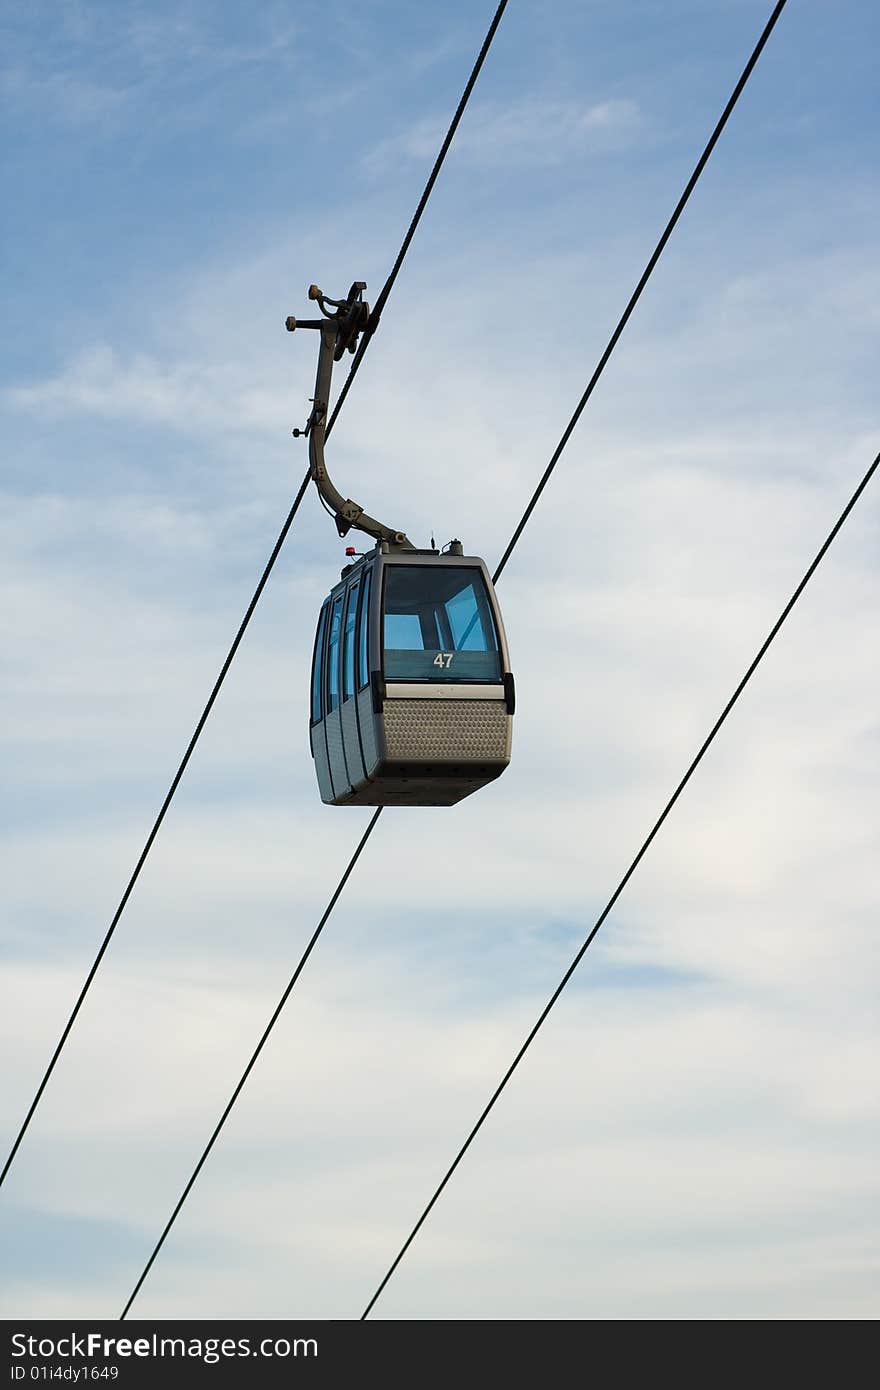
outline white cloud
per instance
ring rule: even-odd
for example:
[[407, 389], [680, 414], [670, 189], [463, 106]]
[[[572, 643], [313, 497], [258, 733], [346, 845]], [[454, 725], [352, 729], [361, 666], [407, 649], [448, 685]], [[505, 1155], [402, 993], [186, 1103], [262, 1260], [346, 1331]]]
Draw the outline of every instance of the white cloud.
[[215, 433], [219, 427], [262, 432], [278, 428], [278, 419], [291, 411], [289, 404], [279, 391], [263, 388], [256, 379], [242, 387], [234, 368], [218, 372], [194, 362], [166, 363], [146, 354], [136, 354], [125, 361], [111, 347], [103, 346], [81, 353], [54, 378], [8, 388], [4, 394], [7, 404], [16, 409], [59, 416], [80, 412], [111, 419], [169, 425], [184, 432]]
[[[456, 138], [455, 159], [474, 166], [508, 167], [539, 163], [556, 165], [576, 154], [601, 154], [621, 148], [637, 137], [643, 137], [644, 121], [636, 103], [627, 99], [616, 99], [590, 104], [568, 101], [530, 99], [517, 104], [474, 104]], [[372, 175], [384, 174], [388, 169], [407, 162], [433, 163], [448, 127], [448, 119], [423, 118], [408, 130], [383, 140], [363, 158], [363, 168]]]
[[30, 113], [38, 113], [41, 118], [80, 126], [100, 123], [121, 110], [131, 98], [131, 88], [91, 80], [73, 71], [58, 71], [40, 74], [18, 67], [9, 66], [0, 72], [0, 94], [5, 101]]
[[[510, 1317], [524, 1290], [535, 1315], [675, 1316], [685, 1299], [695, 1316], [822, 1316], [829, 1306], [817, 1272], [830, 1266], [854, 1316], [870, 1308], [872, 1278], [861, 1221], [877, 1201], [876, 1165], [853, 1139], [868, 1138], [877, 1117], [870, 1096], [871, 1056], [855, 1053], [838, 1009], [805, 1027], [770, 1003], [756, 1009], [715, 991], [635, 991], [623, 981], [617, 989], [569, 995], [513, 1083], [377, 1312], [381, 1316], [481, 1316]], [[534, 1004], [508, 1000], [468, 1021], [422, 1011], [425, 976], [416, 953], [347, 968], [354, 905], [346, 907], [316, 981], [305, 980], [262, 1060], [140, 1300], [141, 1316], [283, 1316], [356, 1317], [520, 1038]], [[65, 1187], [47, 1187], [47, 1150], [33, 1152], [21, 1195], [49, 1212], [96, 1224], [126, 1211], [134, 1231], [97, 1277], [84, 1306], [82, 1288], [55, 1286], [54, 1309], [115, 1312], [148, 1250], [279, 988], [230, 969], [224, 979], [214, 965], [201, 987], [113, 968], [69, 1062], [68, 1083], [47, 1102], [45, 1133], [66, 1150]], [[41, 972], [47, 1016], [63, 1004], [65, 981]], [[123, 1065], [109, 1067], [103, 1038], [110, 1027]], [[761, 1278], [748, 1278], [748, 1252], [761, 1247]], [[854, 1105], [831, 1096], [836, 1079], [848, 1080]], [[203, 1271], [200, 1251], [217, 1246], [227, 1253]], [[10, 1304], [9, 1316], [34, 1304], [29, 1287]], [[532, 1253], [538, 1248], [550, 1274], [535, 1282]], [[18, 1025], [40, 1056], [39, 1027]], [[139, 1021], [147, 1010], [155, 1026], [148, 1040]], [[30, 997], [34, 983], [24, 974], [16, 990]], [[447, 961], [450, 985], [461, 966]]]

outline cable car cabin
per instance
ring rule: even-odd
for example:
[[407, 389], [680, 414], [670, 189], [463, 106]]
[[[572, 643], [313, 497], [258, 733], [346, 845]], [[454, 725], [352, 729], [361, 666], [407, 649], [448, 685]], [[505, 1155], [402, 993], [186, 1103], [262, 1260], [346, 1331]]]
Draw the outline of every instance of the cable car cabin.
[[322, 800], [333, 805], [452, 805], [502, 774], [510, 761], [514, 689], [503, 626], [491, 579], [482, 559], [432, 551], [391, 551], [385, 542], [350, 566], [323, 604], [318, 623], [312, 671], [310, 741]]

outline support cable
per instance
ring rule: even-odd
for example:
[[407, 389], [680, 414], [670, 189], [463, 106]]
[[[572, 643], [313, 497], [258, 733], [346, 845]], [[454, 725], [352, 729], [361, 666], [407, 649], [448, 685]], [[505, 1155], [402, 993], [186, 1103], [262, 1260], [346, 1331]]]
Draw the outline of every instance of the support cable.
[[691, 195], [787, 1], [778, 0], [724, 109], [641, 276], [625, 309], [619, 320], [588, 384], [495, 570], [492, 581], [497, 581], [505, 567], [542, 493], [634, 310]]
[[[378, 1286], [360, 1319], [366, 1319], [880, 461], [880, 455], [871, 466], [800, 584], [653, 827], [620, 883]], [[493, 574], [493, 583], [498, 581], [638, 302], [788, 0], [778, 0], [623, 312], [588, 384]]]
[[[308, 487], [311, 475], [307, 472], [296, 496], [181, 762], [59, 1040], [0, 1174], [0, 1187], [6, 1178], [123, 913], [233, 660]], [[329, 436], [399, 272], [438, 176], [508, 1], [502, 0], [497, 8], [441, 148], [388, 278], [372, 311], [369, 329], [361, 343], [327, 426], [325, 437]]]
[[501, 0], [494, 15], [421, 197], [392, 269], [370, 312], [369, 320], [328, 423], [328, 434], [345, 400], [351, 384], [360, 366], [370, 341], [378, 326], [381, 315], [413, 238], [480, 72], [506, 7], [508, 0]]
[[861, 480], [787, 603], [654, 824], [513, 1060], [456, 1156], [370, 1300], [360, 1320], [366, 1319], [512, 1076], [586, 952], [623, 892], [638, 866], [780, 630], [880, 464], [879, 452]]
[[211, 1151], [226, 1121], [293, 989], [363, 850], [382, 811], [381, 806], [373, 814], [348, 864], [273, 1013], [199, 1159], [120, 1315], [120, 1320], [124, 1320], [162, 1247], [187, 1197]]
[[208, 699], [125, 889], [69, 1017], [0, 1174], [0, 1186], [5, 1180], [56, 1065], [103, 958], [125, 909], [212, 709], [308, 487], [311, 476], [307, 473], [293, 502]]
[[[520, 537], [636, 305], [742, 91], [787, 0], [778, 1], [656, 247], [581, 399], [496, 569], [493, 580], [497, 581]], [[396, 262], [371, 314], [371, 324], [374, 329], [394, 282], [456, 128], [506, 4], [505, 0], [497, 10], [470, 78]], [[255, 1053], [209, 1143], [126, 1306], [122, 1316], [126, 1315], [199, 1172], [256, 1058]], [[443, 1189], [506, 1082], [506, 1076], [378, 1289], [362, 1316], [366, 1318]], [[369, 329], [363, 338], [328, 424], [328, 435], [369, 342]], [[280, 1013], [286, 993], [257, 1048], [259, 1052]], [[555, 1001], [556, 994], [534, 1030], [540, 1026]], [[367, 829], [371, 831], [381, 813], [380, 807]], [[671, 802], [651, 837], [671, 807]], [[518, 1065], [519, 1055], [508, 1074]], [[531, 1041], [533, 1033], [524, 1046], [523, 1053]], [[567, 975], [557, 994], [567, 981]]]

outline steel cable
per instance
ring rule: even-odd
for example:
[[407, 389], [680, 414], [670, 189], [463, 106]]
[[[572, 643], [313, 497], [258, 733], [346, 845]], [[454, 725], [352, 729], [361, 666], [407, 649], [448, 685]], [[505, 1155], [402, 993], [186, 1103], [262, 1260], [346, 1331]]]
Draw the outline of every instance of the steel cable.
[[[207, 720], [308, 487], [310, 475], [307, 471], [207, 702], [102, 942], [0, 1174], [0, 1187], [6, 1178], [123, 913]], [[497, 8], [451, 123], [392, 268], [371, 315], [368, 331], [361, 343], [327, 426], [325, 438], [329, 436], [395, 282], [454, 136], [508, 1], [503, 0]]]
[[[702, 152], [546, 468], [528, 503], [493, 574], [493, 582], [497, 582], [514, 550], [651, 276], [676, 225], [788, 0], [777, 1]], [[653, 840], [849, 512], [878, 464], [876, 459], [741, 683], [673, 794], [612, 897], [545, 1008], [378, 1286], [361, 1317], [367, 1318], [547, 1016]]]
[[778, 618], [672, 794], [538, 1018], [453, 1161], [370, 1300], [360, 1319], [366, 1319], [464, 1156], [589, 947], [620, 897], [629, 881], [780, 630], [824, 556], [880, 464], [879, 453], [864, 475]]
[[381, 315], [413, 238], [484, 62], [506, 7], [508, 0], [502, 0], [497, 8], [433, 167], [392, 269], [370, 313], [368, 324], [328, 423], [328, 434], [339, 412], [379, 323]]
[[334, 908], [381, 813], [381, 806], [373, 814], [345, 870], [276, 1007], [233, 1092], [171, 1214], [120, 1315], [120, 1320], [124, 1320], [165, 1241], [189, 1193], [197, 1178], [286, 1003], [322, 931]]
[[[393, 287], [455, 134], [507, 4], [507, 0], [502, 0], [496, 10], [418, 204], [390, 273], [371, 312], [368, 329], [364, 336], [327, 425], [326, 436], [330, 434], [349, 389]], [[121, 1317], [125, 1318], [151, 1267], [156, 1258], [230, 1113], [302, 970], [359, 856], [381, 813], [380, 807], [371, 819], [366, 831], [341, 880], [287, 987], [207, 1144], [126, 1304]], [[260, 592], [283, 541], [292, 518], [291, 514], [262, 581]], [[78, 1008], [100, 961], [99, 955], [78, 1003]], [[296, 502], [297, 507], [308, 485], [309, 477], [307, 473]], [[152, 837], [142, 858], [146, 857]], [[30, 1113], [36, 1108], [39, 1094]], [[177, 781], [182, 773], [184, 764], [181, 768]], [[58, 1051], [66, 1038], [66, 1032]], [[207, 709], [201, 724], [207, 716]], [[100, 955], [106, 947], [106, 940]], [[71, 1019], [67, 1032], [72, 1024]]]
[[308, 473], [302, 483], [287, 516], [198, 722], [114, 914], [15, 1140], [0, 1174], [0, 1186], [5, 1180], [52, 1074], [145, 863], [248, 626], [307, 489], [309, 478]]
[[[616, 346], [775, 25], [787, 0], [778, 1], [726, 106], [658, 242], [596, 368], [498, 564], [493, 578], [498, 581], [589, 399]], [[655, 825], [624, 879], [509, 1069], [471, 1133], [374, 1294], [362, 1317], [366, 1318], [424, 1222], [580, 960], [631, 876], [754, 670], [877, 465], [877, 459], [772, 632]], [[205, 1150], [122, 1313], [125, 1317], [183, 1204], [287, 998], [327, 917], [329, 909], [317, 930]], [[420, 218], [429, 193], [507, 1], [499, 6], [463, 97], [393, 269], [370, 317], [373, 332]], [[369, 342], [369, 332], [363, 339], [328, 424], [329, 433]], [[374, 815], [342, 882], [347, 878], [382, 810]]]

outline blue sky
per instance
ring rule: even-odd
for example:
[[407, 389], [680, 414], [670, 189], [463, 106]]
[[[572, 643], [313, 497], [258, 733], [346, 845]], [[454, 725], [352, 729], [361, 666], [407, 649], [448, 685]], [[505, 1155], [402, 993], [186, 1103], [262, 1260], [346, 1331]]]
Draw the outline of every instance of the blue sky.
[[[386, 815], [137, 1305], [142, 1316], [356, 1316], [878, 445], [876, 8], [791, 1], [510, 567], [501, 590], [518, 689], [514, 765], [500, 782], [454, 810]], [[489, 19], [489, 5], [328, 4], [8, 4], [2, 19], [6, 286], [2, 355], [4, 702], [2, 1114], [11, 1139], [129, 873], [306, 465], [289, 429], [306, 418], [314, 344], [282, 329], [313, 281], [338, 294], [357, 277], [380, 289]], [[876, 889], [878, 513], [868, 493], [375, 1312], [388, 1317], [860, 1317], [876, 1315]], [[338, 485], [421, 541], [455, 535], [495, 562], [770, 11], [761, 3], [511, 3], [452, 153], [328, 452]], [[307, 750], [307, 672], [317, 608], [342, 558], [331, 523], [309, 497], [2, 1198], [5, 1315], [113, 1315], [121, 1306], [364, 825], [364, 814], [321, 807]]]

